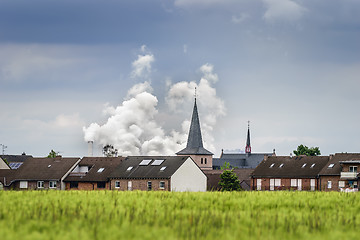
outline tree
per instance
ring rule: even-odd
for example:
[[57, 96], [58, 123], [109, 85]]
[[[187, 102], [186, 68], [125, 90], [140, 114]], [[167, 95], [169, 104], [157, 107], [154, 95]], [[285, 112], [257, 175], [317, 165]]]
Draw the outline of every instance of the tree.
[[234, 170], [224, 170], [222, 174], [220, 175], [221, 181], [220, 179], [219, 186], [220, 186], [222, 191], [237, 191], [241, 190], [240, 182], [238, 178], [234, 172], [232, 171]]
[[52, 149], [47, 157], [50, 158], [56, 158], [57, 156], [61, 156], [57, 153], [59, 152], [56, 152], [53, 150]]
[[115, 146], [108, 144], [106, 144], [103, 148], [103, 152], [104, 156], [109, 157], [114, 157], [114, 156], [116, 157], [118, 153], [118, 150], [113, 147]]
[[294, 150], [293, 153], [297, 156], [301, 155], [312, 156], [316, 156], [321, 155], [319, 148], [320, 147], [314, 147], [308, 148], [308, 147], [301, 144], [297, 148], [297, 150]]
[[231, 166], [229, 162], [224, 162], [223, 166], [220, 167], [221, 170], [231, 169]]

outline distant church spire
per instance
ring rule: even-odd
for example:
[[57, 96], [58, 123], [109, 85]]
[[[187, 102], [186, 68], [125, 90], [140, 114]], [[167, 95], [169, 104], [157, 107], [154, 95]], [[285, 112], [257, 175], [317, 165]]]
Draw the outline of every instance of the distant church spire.
[[188, 139], [186, 148], [177, 153], [177, 154], [182, 155], [190, 154], [190, 155], [194, 154], [195, 155], [199, 154], [206, 155], [214, 155], [203, 147], [202, 137], [200, 125], [200, 122], [198, 114], [196, 98], [196, 87], [195, 90], [195, 99], [192, 116]]
[[248, 121], [248, 126], [247, 139], [245, 151], [245, 153], [250, 154], [251, 152], [250, 136], [250, 121]]

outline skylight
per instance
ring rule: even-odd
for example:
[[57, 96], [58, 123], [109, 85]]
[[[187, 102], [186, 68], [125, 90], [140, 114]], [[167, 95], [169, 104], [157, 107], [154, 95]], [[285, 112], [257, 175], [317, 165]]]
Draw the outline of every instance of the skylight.
[[161, 165], [164, 161], [165, 160], [159, 160], [161, 159], [157, 160], [153, 160], [155, 161], [150, 165], [157, 166]]
[[303, 169], [307, 164], [308, 163], [304, 163], [302, 166]]
[[334, 164], [331, 164], [327, 167], [329, 168], [333, 168], [334, 166]]
[[313, 163], [310, 168], [314, 168], [315, 164], [316, 163]]
[[20, 162], [10, 162], [9, 165], [11, 169], [17, 169], [24, 163]]
[[147, 159], [144, 159], [144, 161], [143, 159], [139, 165], [141, 166], [145, 166], [149, 165], [149, 163], [153, 160], [149, 159], [151, 160]]
[[99, 168], [97, 172], [100, 173], [104, 171], [104, 168]]
[[284, 165], [282, 162], [279, 167], [280, 168], [282, 168]]
[[166, 166], [163, 167], [162, 168], [161, 166], [160, 171], [164, 171], [166, 168]]
[[127, 171], [131, 171], [133, 168], [133, 166], [131, 166], [127, 168]]
[[272, 163], [269, 168], [272, 168], [275, 164], [276, 163]]

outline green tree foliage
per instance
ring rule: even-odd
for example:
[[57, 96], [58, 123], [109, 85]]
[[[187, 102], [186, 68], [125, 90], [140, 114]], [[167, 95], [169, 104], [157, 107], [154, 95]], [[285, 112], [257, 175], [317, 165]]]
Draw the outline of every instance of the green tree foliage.
[[320, 147], [314, 147], [308, 148], [308, 147], [301, 144], [297, 148], [297, 150], [294, 150], [293, 153], [297, 156], [301, 155], [312, 156], [316, 156], [321, 155], [319, 148]]
[[59, 156], [59, 154], [53, 150], [51, 150], [47, 157], [50, 158], [57, 158], [55, 157]]
[[237, 191], [241, 190], [240, 182], [238, 178], [234, 172], [232, 171], [234, 170], [224, 170], [222, 174], [220, 175], [221, 181], [220, 179], [219, 186], [220, 186], [222, 191]]
[[222, 165], [220, 169], [223, 170], [227, 169], [231, 169], [231, 166], [229, 162], [224, 162], [223, 167]]
[[118, 153], [118, 150], [114, 148], [115, 147], [109, 144], [105, 145], [103, 148], [103, 152], [104, 156], [109, 157], [116, 157]]

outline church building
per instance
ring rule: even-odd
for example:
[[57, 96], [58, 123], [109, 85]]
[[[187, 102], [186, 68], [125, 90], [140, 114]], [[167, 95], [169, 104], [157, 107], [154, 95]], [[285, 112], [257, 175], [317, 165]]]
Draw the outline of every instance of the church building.
[[193, 111], [190, 128], [188, 138], [187, 144], [186, 148], [176, 153], [179, 156], [183, 155], [190, 156], [195, 162], [202, 170], [213, 170], [213, 153], [212, 153], [204, 148], [203, 145], [201, 130], [197, 107], [196, 98], [195, 96], [195, 101]]
[[271, 153], [253, 153], [251, 149], [250, 136], [250, 125], [248, 121], [247, 141], [246, 139], [245, 153], [225, 153], [222, 151], [220, 158], [214, 158], [213, 163], [213, 168], [215, 169], [219, 169], [223, 166], [225, 162], [230, 164], [231, 169], [232, 168], [245, 168], [254, 169], [268, 156], [274, 156], [275, 154], [275, 150]]

